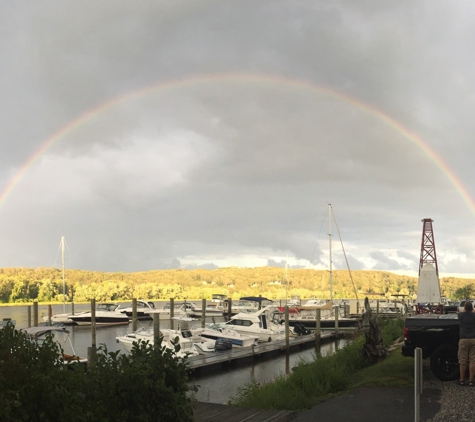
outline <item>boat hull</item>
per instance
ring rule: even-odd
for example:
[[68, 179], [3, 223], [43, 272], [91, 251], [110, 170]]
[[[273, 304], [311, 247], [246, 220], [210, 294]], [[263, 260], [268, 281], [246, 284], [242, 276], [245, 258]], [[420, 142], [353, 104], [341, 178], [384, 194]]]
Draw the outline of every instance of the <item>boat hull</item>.
[[[299, 323], [307, 329], [312, 330], [316, 330], [316, 319], [289, 319], [289, 326], [294, 327]], [[349, 318], [345, 319], [338, 319], [338, 328], [354, 328], [358, 327], [359, 321], [355, 318]], [[335, 329], [335, 319], [321, 319], [320, 322], [320, 327], [323, 329]]]

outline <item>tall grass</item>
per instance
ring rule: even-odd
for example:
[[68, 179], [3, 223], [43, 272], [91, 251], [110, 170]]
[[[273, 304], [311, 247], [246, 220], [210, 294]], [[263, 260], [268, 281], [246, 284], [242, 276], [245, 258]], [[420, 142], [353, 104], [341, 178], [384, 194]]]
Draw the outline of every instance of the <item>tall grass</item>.
[[[354, 375], [364, 368], [370, 366], [370, 362], [366, 359], [363, 353], [364, 335], [360, 334], [349, 344], [331, 355], [324, 357], [318, 357], [312, 362], [301, 362], [289, 376], [282, 375], [272, 382], [265, 384], [254, 382], [244, 387], [238, 389], [236, 395], [230, 400], [229, 404], [256, 408], [273, 409], [301, 410], [315, 405], [322, 401], [354, 387]], [[380, 323], [383, 340], [387, 346], [401, 336], [403, 329], [403, 320], [381, 320]], [[374, 373], [370, 373], [373, 378]]]

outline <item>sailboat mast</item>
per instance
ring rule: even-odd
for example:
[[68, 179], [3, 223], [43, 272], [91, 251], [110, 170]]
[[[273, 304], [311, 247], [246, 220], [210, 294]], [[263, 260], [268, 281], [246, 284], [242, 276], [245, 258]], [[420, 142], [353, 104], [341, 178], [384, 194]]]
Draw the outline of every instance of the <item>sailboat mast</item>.
[[65, 258], [64, 237], [63, 235], [61, 238], [62, 259], [62, 270], [63, 290], [63, 312], [66, 312], [65, 295]]
[[288, 286], [287, 273], [287, 269], [288, 257], [287, 255], [286, 259], [284, 275], [285, 280], [286, 292], [286, 305], [288, 305]]
[[332, 208], [330, 203], [329, 205], [329, 256], [329, 277], [330, 297], [330, 301], [332, 301]]

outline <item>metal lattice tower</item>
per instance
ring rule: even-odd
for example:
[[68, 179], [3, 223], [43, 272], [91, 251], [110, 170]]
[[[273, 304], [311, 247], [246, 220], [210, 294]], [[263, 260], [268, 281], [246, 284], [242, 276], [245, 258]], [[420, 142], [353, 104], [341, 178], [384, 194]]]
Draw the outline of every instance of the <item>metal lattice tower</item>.
[[438, 275], [438, 268], [434, 238], [433, 229], [432, 225], [433, 219], [428, 218], [421, 220], [423, 223], [420, 261], [419, 268], [419, 275], [424, 264], [429, 263], [433, 264], [435, 268], [437, 277]]

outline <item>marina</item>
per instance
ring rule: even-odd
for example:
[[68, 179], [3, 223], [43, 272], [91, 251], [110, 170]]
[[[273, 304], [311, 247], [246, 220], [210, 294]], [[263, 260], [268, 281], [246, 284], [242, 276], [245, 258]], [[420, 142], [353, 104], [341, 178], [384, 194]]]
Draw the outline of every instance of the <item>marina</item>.
[[[236, 394], [237, 389], [254, 381], [268, 382], [285, 373], [300, 362], [314, 360], [317, 355], [315, 347], [315, 339], [313, 335], [289, 338], [289, 353], [287, 358], [285, 339], [269, 343], [259, 343], [254, 349], [254, 354], [251, 348], [243, 349], [235, 347], [227, 351], [214, 352], [209, 355], [190, 358], [190, 384], [199, 386], [196, 396], [198, 402], [223, 404]], [[101, 326], [96, 328], [97, 346], [106, 347], [109, 352], [119, 351], [127, 354], [126, 348], [115, 340], [117, 336], [125, 335], [132, 332], [132, 324], [116, 326]], [[64, 343], [65, 352], [82, 356], [87, 356], [87, 350], [91, 345], [91, 326], [67, 326], [71, 343]], [[9, 318], [16, 321], [16, 328], [26, 328], [28, 324], [28, 312], [29, 306], [22, 305], [18, 306], [0, 306], [0, 319]], [[344, 346], [349, 341], [345, 337], [337, 338], [330, 332], [321, 332], [322, 343], [319, 349], [319, 355], [325, 356]], [[152, 321], [138, 321], [139, 329], [150, 330], [152, 326]], [[90, 308], [89, 304], [75, 305], [77, 312], [83, 312]], [[160, 328], [169, 328], [170, 320], [160, 320]], [[39, 305], [39, 313], [47, 313], [49, 306]], [[53, 305], [53, 310], [62, 311], [62, 305]]]

